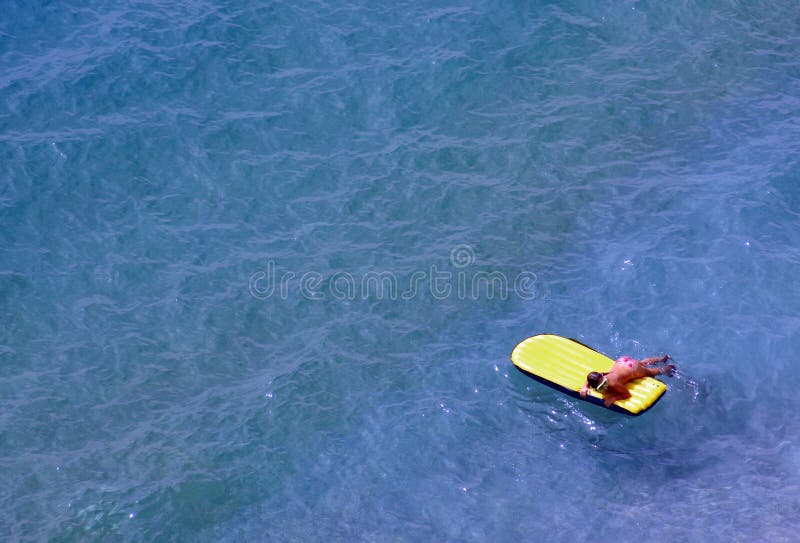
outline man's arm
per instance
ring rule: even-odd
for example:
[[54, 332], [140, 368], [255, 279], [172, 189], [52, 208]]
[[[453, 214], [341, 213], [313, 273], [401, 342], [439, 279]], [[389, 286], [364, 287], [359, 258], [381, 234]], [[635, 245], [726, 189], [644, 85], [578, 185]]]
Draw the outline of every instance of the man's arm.
[[588, 392], [589, 386], [588, 381], [586, 381], [580, 390], [580, 394], [581, 398], [586, 398]]
[[618, 388], [616, 387], [613, 389], [608, 391], [604, 396], [604, 403], [606, 407], [610, 407], [614, 402], [627, 399], [631, 397], [630, 393], [626, 387], [622, 387]]

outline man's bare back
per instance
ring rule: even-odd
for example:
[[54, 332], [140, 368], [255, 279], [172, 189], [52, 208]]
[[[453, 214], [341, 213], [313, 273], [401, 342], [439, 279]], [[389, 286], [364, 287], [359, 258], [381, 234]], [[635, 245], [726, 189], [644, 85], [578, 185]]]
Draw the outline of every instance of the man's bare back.
[[672, 363], [661, 367], [653, 367], [670, 359], [669, 354], [658, 357], [651, 357], [638, 361], [632, 358], [624, 356], [617, 359], [611, 369], [607, 373], [592, 372], [587, 376], [587, 380], [580, 391], [581, 398], [585, 398], [590, 387], [603, 394], [604, 405], [609, 408], [615, 401], [624, 400], [631, 397], [630, 393], [625, 385], [629, 382], [642, 377], [650, 377], [661, 374], [672, 375], [675, 367]]

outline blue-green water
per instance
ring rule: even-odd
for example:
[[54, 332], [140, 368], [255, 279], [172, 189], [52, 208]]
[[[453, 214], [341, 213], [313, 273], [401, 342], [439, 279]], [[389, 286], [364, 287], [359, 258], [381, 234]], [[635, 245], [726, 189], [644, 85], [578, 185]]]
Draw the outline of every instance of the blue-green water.
[[[800, 348], [800, 14], [794, 1], [751, 2], [327, 2], [5, 2], [0, 14], [0, 533], [9, 540], [99, 541], [795, 541], [800, 527], [800, 458], [796, 356]], [[652, 411], [628, 419], [559, 394], [517, 373], [507, 358], [517, 341], [544, 331], [575, 337], [613, 356], [671, 353], [684, 372]]]

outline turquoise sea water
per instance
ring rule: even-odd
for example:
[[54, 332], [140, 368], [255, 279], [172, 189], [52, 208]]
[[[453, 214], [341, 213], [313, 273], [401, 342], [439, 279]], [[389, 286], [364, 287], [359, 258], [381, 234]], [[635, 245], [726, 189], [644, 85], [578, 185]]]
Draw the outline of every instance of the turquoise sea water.
[[[0, 535], [14, 541], [796, 541], [800, 522], [800, 458], [796, 353], [800, 350], [800, 11], [792, 1], [466, 2], [5, 2], [0, 17]], [[519, 374], [507, 358], [518, 340], [545, 331], [577, 338], [612, 356], [671, 353], [683, 371], [657, 406], [639, 418], [627, 418], [566, 397]]]

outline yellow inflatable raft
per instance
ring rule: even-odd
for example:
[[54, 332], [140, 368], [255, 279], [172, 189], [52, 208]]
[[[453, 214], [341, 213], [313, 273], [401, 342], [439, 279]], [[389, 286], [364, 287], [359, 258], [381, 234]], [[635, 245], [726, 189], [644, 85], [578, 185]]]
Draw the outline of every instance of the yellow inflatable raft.
[[[580, 390], [585, 382], [587, 374], [593, 371], [608, 372], [613, 364], [613, 360], [576, 340], [547, 334], [527, 338], [516, 346], [511, 355], [511, 360], [519, 370], [540, 382], [574, 396], [580, 398]], [[657, 379], [647, 377], [631, 381], [627, 386], [631, 394], [631, 398], [613, 403], [610, 409], [630, 415], [638, 415], [654, 405], [666, 390], [666, 385]], [[585, 399], [596, 404], [603, 405], [602, 395], [591, 388]]]

